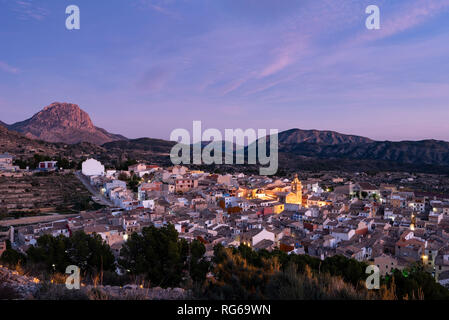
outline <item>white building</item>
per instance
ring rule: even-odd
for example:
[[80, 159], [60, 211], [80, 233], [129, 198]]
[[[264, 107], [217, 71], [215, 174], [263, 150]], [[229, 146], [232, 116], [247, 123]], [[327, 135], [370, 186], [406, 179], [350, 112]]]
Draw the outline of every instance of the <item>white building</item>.
[[86, 176], [100, 176], [104, 175], [105, 171], [105, 167], [98, 161], [94, 159], [88, 159], [82, 163], [82, 174]]
[[146, 209], [154, 210], [155, 203], [154, 200], [142, 200], [144, 201], [140, 201], [140, 204]]

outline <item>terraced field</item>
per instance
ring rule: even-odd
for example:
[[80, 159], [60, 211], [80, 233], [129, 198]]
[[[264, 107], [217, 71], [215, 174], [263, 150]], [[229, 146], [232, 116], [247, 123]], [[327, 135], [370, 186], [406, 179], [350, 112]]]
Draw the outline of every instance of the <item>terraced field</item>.
[[94, 209], [94, 204], [91, 200], [91, 194], [83, 185], [72, 173], [68, 174], [52, 173], [51, 174], [26, 176], [20, 177], [0, 177], [0, 218], [14, 218], [23, 217], [53, 213], [69, 213], [84, 210]]

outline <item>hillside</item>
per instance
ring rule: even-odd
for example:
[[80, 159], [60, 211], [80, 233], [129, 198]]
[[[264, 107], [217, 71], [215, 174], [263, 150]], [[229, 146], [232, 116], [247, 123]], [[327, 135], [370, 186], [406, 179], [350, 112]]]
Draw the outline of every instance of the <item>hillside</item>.
[[323, 145], [315, 143], [303, 143], [280, 146], [280, 152], [292, 156], [302, 156], [310, 158], [327, 159], [343, 159], [364, 160], [391, 161], [401, 163], [436, 165], [449, 165], [449, 142], [430, 140], [424, 140], [422, 141], [413, 141], [391, 142], [387, 141], [356, 144], [349, 143], [333, 145]]
[[92, 202], [90, 193], [73, 174], [60, 174], [55, 173], [46, 175], [27, 175], [20, 177], [0, 177], [0, 219], [15, 216], [26, 216], [52, 212], [67, 213], [96, 208]]

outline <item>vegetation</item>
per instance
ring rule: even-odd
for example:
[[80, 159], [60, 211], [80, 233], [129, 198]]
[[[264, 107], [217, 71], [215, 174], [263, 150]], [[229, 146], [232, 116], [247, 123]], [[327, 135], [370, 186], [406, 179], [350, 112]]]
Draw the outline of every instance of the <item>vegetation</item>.
[[26, 256], [21, 253], [13, 249], [12, 250], [11, 244], [9, 240], [7, 240], [6, 243], [6, 249], [0, 257], [0, 261], [4, 264], [11, 267], [14, 267], [18, 265], [23, 264], [26, 260]]
[[75, 265], [79, 267], [84, 276], [88, 275], [97, 274], [104, 270], [114, 270], [115, 266], [114, 257], [109, 247], [102, 239], [99, 235], [86, 235], [82, 230], [74, 233], [71, 237], [66, 237], [62, 235], [55, 237], [48, 235], [44, 235], [38, 238], [36, 246], [30, 247], [27, 252], [27, 260], [35, 265], [39, 265], [47, 271], [65, 273], [66, 267], [70, 265]]
[[420, 268], [413, 268], [407, 271], [407, 277], [402, 273], [397, 271], [390, 277], [382, 279], [380, 290], [367, 290], [364, 282], [368, 276], [365, 272], [367, 264], [340, 256], [333, 256], [322, 261], [316, 258], [306, 255], [289, 255], [280, 251], [269, 252], [264, 249], [256, 252], [245, 246], [241, 246], [237, 249], [232, 249], [216, 246], [214, 250], [214, 266], [212, 270], [215, 277], [206, 281], [203, 287], [196, 292], [198, 298], [225, 299], [362, 299], [384, 299], [388, 300], [397, 299], [449, 299], [449, 291], [440, 285], [427, 273]]
[[78, 164], [76, 161], [69, 160], [65, 158], [59, 157], [61, 156], [55, 157], [51, 157], [47, 155], [38, 154], [34, 154], [32, 158], [29, 158], [24, 160], [19, 158], [14, 161], [14, 164], [20, 167], [20, 169], [26, 169], [27, 167], [30, 169], [34, 169], [38, 168], [39, 163], [45, 161], [57, 161], [58, 163], [57, 164], [58, 168], [65, 169], [73, 169], [77, 168]]
[[190, 245], [186, 240], [178, 238], [178, 234], [173, 225], [170, 225], [160, 228], [153, 227], [143, 228], [141, 236], [134, 232], [121, 249], [119, 264], [132, 275], [144, 275], [150, 282], [153, 286], [170, 287], [175, 287], [190, 281], [202, 283], [210, 266], [203, 257], [205, 252], [205, 248], [203, 244], [195, 239]]
[[[23, 265], [52, 274], [56, 283], [63, 283], [65, 268], [69, 265], [78, 265], [81, 269], [83, 278], [101, 273], [101, 284], [123, 285], [140, 278], [153, 287], [181, 287], [192, 289], [195, 299], [283, 299], [320, 300], [333, 299], [356, 300], [377, 299], [392, 300], [427, 299], [432, 300], [449, 299], [449, 290], [438, 284], [429, 273], [425, 272], [421, 265], [416, 265], [404, 271], [394, 270], [392, 275], [381, 279], [381, 286], [379, 290], [368, 290], [365, 285], [367, 264], [338, 255], [321, 260], [307, 255], [287, 254], [279, 250], [269, 252], [265, 250], [255, 251], [245, 245], [235, 248], [225, 248], [220, 245], [214, 246], [214, 254], [210, 262], [205, 259], [206, 249], [202, 242], [195, 240], [189, 244], [185, 239], [180, 239], [173, 224], [159, 228], [153, 227], [143, 228], [141, 233], [133, 233], [124, 244], [117, 264], [108, 245], [97, 235], [90, 236], [78, 231], [70, 237], [45, 235], [39, 238], [36, 246], [29, 249], [25, 256], [12, 249], [10, 245], [0, 258], [1, 262], [9, 266]], [[43, 298], [55, 296], [62, 296], [68, 299], [75, 298], [51, 288], [43, 288], [39, 295]], [[126, 275], [118, 276], [115, 271], [117, 266], [126, 271]]]
[[137, 175], [133, 174], [132, 174], [129, 176], [126, 174], [122, 172], [119, 176], [118, 179], [127, 183], [127, 187], [133, 191], [133, 192], [137, 192], [138, 191], [138, 187], [141, 182], [141, 180]]

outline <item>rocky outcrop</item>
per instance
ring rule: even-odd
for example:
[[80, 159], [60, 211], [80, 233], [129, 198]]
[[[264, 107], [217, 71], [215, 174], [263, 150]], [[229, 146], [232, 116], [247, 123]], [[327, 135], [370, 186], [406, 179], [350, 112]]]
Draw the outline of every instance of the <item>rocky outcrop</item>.
[[0, 295], [5, 295], [7, 292], [9, 296], [1, 297], [1, 299], [32, 299], [36, 293], [39, 289], [40, 285], [40, 281], [37, 278], [20, 275], [17, 271], [13, 271], [3, 267], [4, 266], [0, 266]]
[[11, 130], [19, 132], [32, 139], [37, 139], [49, 142], [62, 142], [70, 144], [75, 144], [81, 142], [88, 142], [100, 145], [108, 142], [120, 140], [126, 140], [126, 138], [120, 135], [112, 134], [101, 128], [94, 126], [88, 114], [84, 111], [76, 104], [55, 102], [45, 108], [36, 114], [30, 119], [7, 126]]
[[151, 288], [145, 288], [137, 285], [113, 286], [93, 286], [91, 285], [83, 286], [78, 290], [67, 290], [64, 284], [55, 284], [47, 282], [43, 283], [39, 279], [22, 275], [17, 272], [4, 267], [0, 265], [0, 299], [18, 299], [25, 300], [23, 299], [66, 300], [80, 299], [101, 300], [184, 300], [190, 298], [190, 292], [181, 288], [168, 288], [164, 289], [159, 287]]

